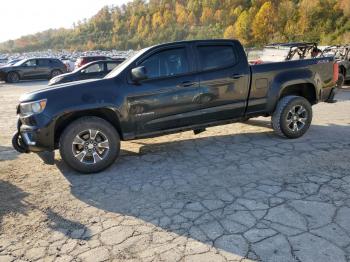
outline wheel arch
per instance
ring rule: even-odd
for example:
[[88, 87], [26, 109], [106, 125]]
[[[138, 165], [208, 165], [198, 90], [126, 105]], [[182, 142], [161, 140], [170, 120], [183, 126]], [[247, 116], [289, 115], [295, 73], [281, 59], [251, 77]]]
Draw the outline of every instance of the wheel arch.
[[316, 90], [315, 86], [311, 83], [300, 83], [298, 84], [294, 84], [285, 86], [281, 91], [279, 96], [279, 100], [280, 99], [286, 96], [293, 95], [299, 96], [303, 97], [309, 101], [311, 105], [316, 104], [317, 102], [317, 97]]
[[282, 84], [284, 85], [279, 86], [278, 91], [275, 89], [278, 92], [274, 92], [274, 94], [270, 93], [269, 96], [267, 111], [270, 113], [274, 112], [275, 109], [279, 100], [287, 96], [294, 95], [303, 97], [309, 101], [312, 106], [318, 102], [318, 97], [320, 97], [322, 93], [318, 93], [317, 90], [316, 86], [312, 82], [300, 81], [289, 81]]
[[17, 70], [11, 70], [7, 72], [6, 75], [6, 81], [8, 77], [8, 76], [10, 73], [14, 73], [18, 74], [18, 75], [20, 79], [20, 81], [23, 77], [23, 74], [22, 76], [21, 71]]
[[99, 108], [95, 109], [91, 109], [83, 110], [65, 114], [57, 118], [55, 122], [54, 135], [54, 140], [55, 148], [58, 148], [59, 140], [61, 135], [67, 126], [74, 121], [80, 118], [90, 116], [98, 117], [103, 119], [110, 123], [114, 127], [118, 133], [121, 139], [123, 140], [123, 134], [119, 118], [117, 114], [113, 109], [109, 108]]

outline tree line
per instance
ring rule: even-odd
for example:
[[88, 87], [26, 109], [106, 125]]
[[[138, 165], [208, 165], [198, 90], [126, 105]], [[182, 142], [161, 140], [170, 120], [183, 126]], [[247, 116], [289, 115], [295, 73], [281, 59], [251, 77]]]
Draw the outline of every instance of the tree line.
[[273, 42], [310, 41], [326, 45], [350, 43], [350, 0], [206, 0], [134, 0], [122, 6], [105, 6], [94, 17], [77, 22], [71, 29], [52, 29], [5, 42], [0, 44], [0, 52], [19, 52], [52, 49], [56, 50], [65, 49], [70, 50], [119, 49], [123, 50], [137, 49], [159, 43], [180, 40], [218, 38], [233, 38], [238, 39], [246, 46], [261, 46]]

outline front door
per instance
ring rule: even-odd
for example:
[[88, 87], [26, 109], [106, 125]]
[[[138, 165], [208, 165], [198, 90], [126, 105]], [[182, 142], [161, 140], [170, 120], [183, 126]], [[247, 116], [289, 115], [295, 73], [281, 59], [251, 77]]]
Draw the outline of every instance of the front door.
[[38, 72], [37, 67], [38, 67], [37, 63], [37, 59], [31, 59], [27, 61], [21, 66], [22, 73], [23, 71], [23, 78], [26, 79], [32, 79], [37, 77], [38, 76]]
[[129, 114], [133, 117], [137, 127], [137, 134], [143, 134], [178, 128], [183, 126], [194, 125], [198, 123], [199, 116], [196, 116], [201, 108], [196, 99], [199, 94], [199, 83], [197, 74], [193, 72], [193, 59], [186, 45], [178, 45], [175, 47], [158, 50], [137, 62], [137, 66], [143, 66], [146, 68], [148, 79], [131, 87], [135, 92], [134, 96], [132, 92], [127, 99]]
[[226, 42], [212, 44], [198, 43], [195, 48], [199, 62], [198, 66], [200, 72], [199, 76], [200, 86], [200, 101], [203, 111], [203, 121], [212, 122], [229, 119], [234, 119], [243, 116], [245, 110], [247, 98], [249, 90], [249, 80], [250, 74], [248, 64], [244, 58], [245, 54], [239, 53], [240, 48], [235, 48], [235, 44]]

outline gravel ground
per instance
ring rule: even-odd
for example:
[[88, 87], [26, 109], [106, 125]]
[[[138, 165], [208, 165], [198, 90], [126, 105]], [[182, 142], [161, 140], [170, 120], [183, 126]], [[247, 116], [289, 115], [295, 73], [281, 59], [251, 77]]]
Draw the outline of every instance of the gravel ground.
[[56, 152], [56, 166], [46, 166], [35, 154], [19, 155], [11, 147], [10, 140], [16, 124], [15, 107], [19, 96], [24, 92], [44, 87], [46, 82], [26, 82], [14, 85], [0, 84], [0, 194], [0, 261], [129, 261], [296, 261], [335, 262], [350, 261], [350, 89], [344, 89], [336, 96], [339, 102], [335, 104], [322, 103], [315, 106], [313, 125], [305, 136], [296, 140], [280, 139], [271, 131], [269, 118], [255, 118], [244, 124], [239, 123], [210, 128], [205, 132], [196, 136], [189, 132], [123, 143], [121, 157], [107, 171], [93, 175], [80, 175], [67, 168]]

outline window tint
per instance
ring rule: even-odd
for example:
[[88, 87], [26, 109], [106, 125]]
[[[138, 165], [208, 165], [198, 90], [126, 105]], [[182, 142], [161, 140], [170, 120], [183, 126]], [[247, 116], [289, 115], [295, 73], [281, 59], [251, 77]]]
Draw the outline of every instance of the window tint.
[[107, 71], [109, 72], [113, 70], [116, 66], [120, 64], [119, 62], [114, 62], [116, 63], [110, 62], [108, 63], [107, 64]]
[[204, 70], [213, 69], [231, 65], [235, 63], [236, 63], [236, 57], [232, 46], [230, 45], [222, 45], [220, 46], [201, 46], [197, 47], [199, 55], [201, 69]]
[[94, 64], [84, 69], [85, 71], [85, 73], [96, 73], [104, 71], [104, 68], [103, 63], [97, 63], [99, 64]]
[[149, 78], [154, 78], [168, 76], [178, 75], [189, 71], [189, 66], [186, 54], [185, 48], [176, 48], [178, 49], [173, 49], [161, 51], [151, 56], [140, 64], [145, 67]]
[[48, 66], [49, 64], [49, 60], [47, 59], [39, 59], [38, 62], [38, 66]]

